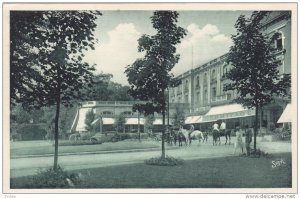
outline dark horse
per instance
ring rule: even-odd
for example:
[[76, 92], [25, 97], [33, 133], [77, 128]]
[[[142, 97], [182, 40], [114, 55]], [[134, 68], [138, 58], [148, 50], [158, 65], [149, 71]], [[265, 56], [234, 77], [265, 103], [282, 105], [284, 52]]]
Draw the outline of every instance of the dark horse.
[[214, 129], [212, 132], [213, 138], [213, 145], [215, 145], [216, 144], [217, 146], [217, 141], [219, 141], [219, 146], [220, 144], [220, 132], [218, 130]]
[[181, 147], [183, 142], [187, 145], [187, 141], [185, 136], [181, 130], [176, 130], [178, 131], [172, 131], [172, 135], [174, 144], [175, 144], [175, 146], [178, 141], [178, 146]]
[[226, 139], [225, 146], [229, 140], [229, 146], [231, 143], [231, 130], [230, 129], [226, 129], [224, 130], [220, 130], [220, 134], [219, 134], [221, 138], [221, 136], [225, 136]]
[[179, 146], [182, 146], [183, 141], [187, 146], [187, 141], [185, 136], [181, 130], [178, 130], [170, 129], [170, 131], [165, 134], [166, 138], [166, 142], [170, 145], [173, 145], [173, 142], [176, 147], [177, 144], [177, 142]]
[[231, 130], [229, 129], [225, 129], [227, 130], [223, 130], [217, 131], [218, 130], [213, 130], [213, 145], [217, 144], [217, 140], [219, 142], [219, 146], [221, 142], [220, 139], [221, 136], [225, 136], [226, 139], [225, 146], [229, 140], [229, 146], [231, 143]]

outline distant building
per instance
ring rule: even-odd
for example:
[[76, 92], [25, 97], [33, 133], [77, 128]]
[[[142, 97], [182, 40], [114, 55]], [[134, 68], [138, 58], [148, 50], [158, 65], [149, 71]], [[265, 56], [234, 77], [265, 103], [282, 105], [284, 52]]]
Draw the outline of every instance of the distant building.
[[[254, 121], [255, 110], [251, 110], [245, 109], [240, 105], [232, 103], [232, 100], [237, 97], [237, 92], [233, 91], [223, 91], [224, 85], [230, 81], [225, 78], [225, 74], [230, 70], [232, 66], [226, 63], [227, 54], [225, 54], [193, 69], [187, 71], [177, 77], [183, 83], [177, 87], [170, 89], [169, 100], [172, 103], [189, 103], [188, 109], [189, 115], [186, 120], [186, 124], [197, 124], [196, 128], [207, 128], [210, 124], [212, 122], [219, 120], [226, 120], [229, 124], [228, 128], [233, 128], [236, 123], [242, 125], [247, 124], [252, 125]], [[280, 63], [279, 70], [280, 74], [291, 74], [291, 25], [290, 12], [284, 11], [276, 11], [268, 14], [263, 21], [262, 32], [271, 38], [274, 34], [278, 35], [274, 41], [274, 45], [277, 50], [276, 54], [277, 58]], [[260, 114], [262, 115], [260, 123], [262, 126], [267, 127], [271, 123], [275, 124], [286, 106], [291, 100], [287, 98], [278, 98], [275, 103], [265, 107]], [[191, 68], [189, 65], [187, 68]]]
[[[143, 133], [144, 129], [145, 119], [143, 114], [139, 114], [136, 112], [132, 112], [132, 108], [133, 104], [138, 103], [138, 101], [88, 101], [82, 103], [81, 107], [79, 107], [75, 117], [70, 131], [71, 133], [78, 132], [86, 132], [86, 126], [85, 121], [86, 115], [88, 111], [92, 111], [95, 115], [95, 119], [93, 122], [93, 124], [100, 122], [102, 132], [107, 131], [115, 131], [114, 124], [116, 119], [119, 115], [123, 115], [125, 118], [125, 132], [137, 132], [138, 125], [140, 125], [140, 129]], [[169, 113], [170, 117], [169, 118], [169, 124], [172, 124], [173, 117], [175, 112], [175, 106], [186, 106], [186, 104], [180, 103], [170, 104]], [[162, 114], [154, 114], [155, 119], [153, 123], [154, 129], [159, 130], [162, 125]], [[167, 112], [165, 122], [166, 126], [168, 123]]]

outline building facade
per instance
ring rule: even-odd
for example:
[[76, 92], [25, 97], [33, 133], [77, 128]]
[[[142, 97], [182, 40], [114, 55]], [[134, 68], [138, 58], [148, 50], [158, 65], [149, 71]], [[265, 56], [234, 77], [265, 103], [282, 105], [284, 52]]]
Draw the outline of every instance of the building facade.
[[[225, 84], [229, 83], [229, 80], [225, 78], [226, 73], [230, 70], [232, 66], [226, 62], [227, 54], [225, 54], [193, 69], [189, 70], [176, 78], [182, 82], [178, 87], [170, 88], [169, 101], [173, 103], [188, 103], [189, 105], [188, 116], [203, 116], [203, 119], [197, 122], [200, 123], [213, 122], [221, 119], [229, 120], [236, 123], [252, 125], [255, 111], [245, 109], [241, 107], [235, 106], [236, 116], [234, 116], [232, 108], [232, 100], [237, 97], [237, 91], [224, 91], [223, 89]], [[277, 49], [276, 56], [279, 63], [279, 68], [278, 68], [280, 75], [285, 74], [291, 74], [291, 23], [290, 12], [282, 11], [278, 11], [274, 12], [270, 12], [262, 22], [262, 32], [270, 38], [271, 38], [275, 48]], [[267, 106], [261, 111], [261, 118], [260, 125], [266, 127], [271, 123], [277, 124], [276, 123], [287, 103], [289, 103], [290, 99], [277, 98], [275, 103]], [[219, 113], [211, 110], [215, 110], [219, 109]], [[215, 112], [213, 116], [210, 112]], [[187, 68], [191, 68], [189, 65]]]
[[[133, 112], [133, 104], [140, 103], [144, 102], [132, 101], [87, 101], [82, 103], [77, 112], [74, 118], [74, 121], [71, 128], [70, 133], [81, 132], [85, 132], [87, 131], [85, 122], [86, 116], [89, 111], [93, 112], [95, 116], [92, 124], [100, 123], [101, 129], [98, 130], [102, 132], [109, 131], [115, 131], [115, 126], [114, 128], [115, 121], [120, 115], [124, 116], [125, 120], [125, 125], [124, 132], [136, 132], [139, 128], [143, 133], [145, 125], [146, 119], [144, 115], [137, 112]], [[170, 103], [168, 111], [166, 113], [165, 124], [167, 125], [169, 122], [170, 126], [173, 122], [174, 114], [176, 114], [176, 107], [181, 107], [186, 110], [187, 104], [181, 103]], [[156, 113], [154, 114], [153, 129], [155, 131], [160, 131], [162, 127], [162, 115]], [[169, 117], [167, 116], [169, 112]]]

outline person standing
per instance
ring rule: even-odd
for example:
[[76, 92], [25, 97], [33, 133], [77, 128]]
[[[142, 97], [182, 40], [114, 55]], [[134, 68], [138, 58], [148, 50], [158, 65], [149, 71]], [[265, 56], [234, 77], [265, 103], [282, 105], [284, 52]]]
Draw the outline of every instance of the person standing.
[[245, 143], [246, 153], [248, 157], [250, 154], [250, 144], [252, 141], [252, 129], [248, 127], [250, 126], [246, 125], [245, 126], [245, 130], [246, 128], [245, 135]]
[[218, 140], [220, 146], [221, 143], [220, 140], [220, 135], [219, 126], [217, 122], [216, 121], [213, 125], [213, 140], [215, 141], [213, 141], [216, 145]]
[[244, 144], [242, 138], [242, 131], [241, 133], [240, 128], [238, 125], [236, 128], [236, 138], [235, 147], [234, 154], [236, 154], [236, 151], [239, 147], [241, 150], [243, 154]]

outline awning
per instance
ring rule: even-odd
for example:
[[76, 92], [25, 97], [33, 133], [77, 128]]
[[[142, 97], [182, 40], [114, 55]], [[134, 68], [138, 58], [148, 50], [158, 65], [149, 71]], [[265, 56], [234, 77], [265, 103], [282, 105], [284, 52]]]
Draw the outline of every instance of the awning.
[[193, 118], [193, 116], [188, 116], [185, 120], [185, 124], [192, 124], [190, 122]]
[[101, 118], [98, 118], [92, 122], [91, 125], [95, 125]]
[[201, 123], [202, 121], [202, 116], [188, 116], [185, 121], [185, 124], [192, 124]]
[[78, 119], [79, 115], [79, 110], [77, 110], [76, 114], [71, 127], [70, 132], [70, 133], [74, 133], [72, 132], [76, 131], [76, 129], [78, 121], [79, 117]]
[[162, 119], [155, 119], [153, 123], [153, 125], [162, 125], [163, 123]]
[[140, 121], [138, 121], [138, 118], [127, 118], [126, 121], [126, 123], [124, 124], [129, 125], [136, 125], [141, 124], [139, 125], [144, 125], [144, 118], [140, 118]]
[[79, 108], [78, 119], [77, 125], [76, 127], [76, 131], [87, 131], [86, 128], [85, 120], [86, 116], [86, 113], [91, 110], [93, 109], [90, 108], [81, 108], [80, 110]]
[[239, 104], [231, 104], [227, 105], [214, 107], [211, 108], [208, 113], [204, 116], [202, 121], [205, 122], [212, 121], [216, 121], [222, 119], [227, 119], [244, 117], [253, 116], [255, 115], [255, 109], [248, 109]]
[[291, 116], [292, 112], [291, 114], [292, 109], [291, 108], [291, 104], [287, 104], [286, 108], [285, 109], [277, 122], [278, 123], [282, 123], [291, 122], [292, 120]]
[[114, 118], [102, 118], [103, 125], [110, 125], [114, 124], [115, 120]]

